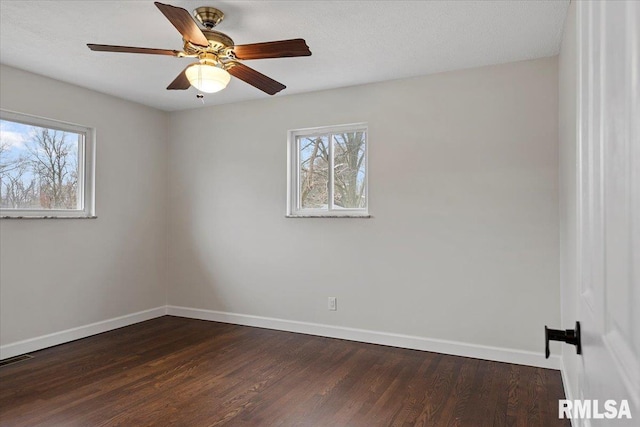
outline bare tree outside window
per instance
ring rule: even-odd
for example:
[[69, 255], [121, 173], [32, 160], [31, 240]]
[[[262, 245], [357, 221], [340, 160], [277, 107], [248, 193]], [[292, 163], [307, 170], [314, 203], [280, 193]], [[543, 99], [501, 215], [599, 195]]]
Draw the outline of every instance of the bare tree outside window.
[[335, 134], [333, 137], [334, 149], [334, 206], [344, 208], [363, 208], [366, 206], [364, 181], [365, 175], [365, 136], [364, 132], [352, 132], [348, 133]]
[[290, 170], [289, 215], [296, 216], [367, 216], [366, 162], [367, 140], [366, 125], [345, 125], [317, 129], [290, 131], [290, 149], [295, 153], [291, 158]]
[[328, 183], [329, 157], [328, 136], [318, 136], [311, 138], [301, 138], [300, 143], [300, 182], [301, 206], [304, 208], [319, 208], [326, 207], [328, 203]]
[[80, 134], [1, 120], [0, 127], [0, 209], [37, 209], [58, 210], [78, 209], [79, 147], [83, 138]]

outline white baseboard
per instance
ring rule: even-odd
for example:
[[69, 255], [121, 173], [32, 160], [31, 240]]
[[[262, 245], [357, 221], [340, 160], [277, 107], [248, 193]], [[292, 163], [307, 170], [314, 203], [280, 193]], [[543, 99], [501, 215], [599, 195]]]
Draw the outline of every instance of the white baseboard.
[[571, 385], [571, 384], [568, 379], [567, 374], [564, 363], [564, 359], [560, 358], [560, 362], [561, 366], [560, 369], [561, 373], [561, 377], [565, 393], [565, 396], [567, 400], [575, 400], [576, 398], [574, 395]]
[[166, 306], [159, 307], [126, 315], [54, 333], [0, 346], [0, 360], [61, 344], [90, 336], [155, 318], [166, 315]]
[[166, 314], [176, 316], [293, 332], [340, 339], [461, 356], [494, 361], [561, 370], [568, 400], [572, 398], [566, 384], [565, 372], [561, 368], [561, 360], [558, 355], [545, 360], [542, 353], [487, 346], [384, 332], [265, 317], [175, 306], [163, 306], [50, 334], [0, 346], [0, 360], [35, 351], [155, 318]]
[[[560, 365], [561, 377], [565, 394], [565, 399], [573, 401], [577, 398], [572, 388], [571, 383], [568, 378], [565, 366], [564, 359], [560, 356]], [[579, 420], [574, 418], [570, 418], [571, 423], [572, 427], [578, 427]]]
[[558, 370], [561, 365], [560, 357], [555, 355], [546, 360], [542, 352], [538, 353], [533, 352], [458, 342], [391, 333], [320, 324], [257, 316], [174, 306], [166, 306], [168, 315], [220, 322], [300, 333], [382, 345], [426, 351], [515, 364], [539, 367]]

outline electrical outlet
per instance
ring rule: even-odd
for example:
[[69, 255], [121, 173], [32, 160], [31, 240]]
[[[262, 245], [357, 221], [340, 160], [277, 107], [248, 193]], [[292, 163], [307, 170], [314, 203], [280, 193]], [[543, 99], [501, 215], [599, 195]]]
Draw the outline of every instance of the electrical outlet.
[[328, 297], [328, 310], [332, 311], [336, 311], [337, 309], [337, 297]]

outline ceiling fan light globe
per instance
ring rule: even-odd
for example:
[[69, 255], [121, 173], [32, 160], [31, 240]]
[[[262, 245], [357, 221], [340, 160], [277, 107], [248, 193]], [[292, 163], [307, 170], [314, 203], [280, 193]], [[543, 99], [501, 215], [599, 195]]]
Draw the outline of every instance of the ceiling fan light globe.
[[226, 70], [212, 65], [198, 63], [192, 65], [186, 69], [185, 74], [191, 85], [202, 92], [209, 93], [214, 93], [223, 90], [229, 83], [231, 76]]

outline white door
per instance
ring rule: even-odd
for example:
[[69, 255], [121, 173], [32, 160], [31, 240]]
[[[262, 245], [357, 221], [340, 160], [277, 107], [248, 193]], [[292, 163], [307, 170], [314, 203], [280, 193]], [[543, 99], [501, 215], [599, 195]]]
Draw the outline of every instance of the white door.
[[578, 256], [579, 290], [577, 310], [582, 332], [582, 355], [579, 359], [578, 399], [598, 399], [601, 412], [606, 400], [615, 399], [619, 409], [622, 399], [627, 400], [633, 420], [593, 419], [574, 423], [587, 426], [640, 426], [640, 105], [640, 60], [640, 1], [577, 1], [578, 59], [578, 220], [579, 227]]

